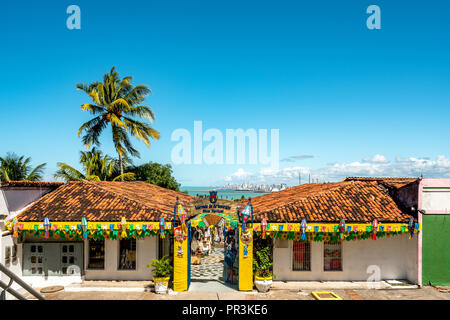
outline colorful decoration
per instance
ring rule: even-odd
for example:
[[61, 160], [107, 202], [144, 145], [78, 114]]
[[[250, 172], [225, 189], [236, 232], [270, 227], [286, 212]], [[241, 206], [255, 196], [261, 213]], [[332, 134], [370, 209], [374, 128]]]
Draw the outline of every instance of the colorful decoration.
[[160, 229], [160, 236], [162, 239], [165, 238], [165, 233], [164, 235], [165, 227], [165, 221], [163, 217], [160, 217], [159, 225]]
[[15, 216], [12, 221], [13, 237], [16, 238], [18, 237], [18, 231], [17, 220]]
[[210, 191], [210, 197], [209, 199], [211, 204], [215, 204], [217, 201], [217, 191]]
[[81, 221], [82, 234], [83, 238], [87, 239], [87, 233], [88, 225], [86, 217], [83, 217]]
[[415, 219], [411, 218], [409, 220], [408, 231], [409, 229], [409, 237], [411, 240], [414, 236], [414, 231], [415, 227], [414, 224], [414, 220]]
[[45, 238], [48, 239], [49, 237], [49, 233], [51, 224], [48, 217], [46, 217], [44, 218], [44, 222]]
[[184, 241], [186, 238], [186, 233], [184, 233], [181, 226], [174, 228], [174, 236], [177, 241]]
[[306, 219], [302, 219], [300, 227], [301, 231], [301, 240], [305, 241], [306, 239], [306, 234], [307, 224]]
[[177, 256], [181, 258], [181, 256], [182, 258], [184, 253], [181, 244], [180, 246], [179, 244], [177, 252]]
[[176, 225], [177, 218], [178, 219], [181, 225], [183, 231], [187, 236], [187, 229], [186, 224], [187, 214], [183, 207], [179, 202], [179, 196], [178, 198], [177, 196], [176, 201], [174, 208], [174, 228]]
[[377, 219], [374, 219], [372, 223], [372, 240], [376, 240], [377, 238], [377, 233], [378, 223]]
[[127, 226], [127, 222], [125, 217], [122, 217], [121, 220], [121, 230], [122, 228], [121, 236], [122, 238], [126, 238], [127, 236], [127, 231], [126, 233]]
[[266, 218], [263, 218], [261, 222], [262, 240], [263, 239], [267, 238], [266, 237], [267, 222]]
[[241, 217], [242, 226], [242, 230], [243, 232], [247, 231], [247, 224], [250, 219], [251, 219], [253, 225], [253, 207], [251, 203], [251, 198], [249, 198], [248, 203], [245, 208], [241, 213], [240, 215]]
[[345, 225], [345, 219], [341, 219], [340, 222], [338, 229], [339, 229], [339, 237], [341, 240], [344, 239]]

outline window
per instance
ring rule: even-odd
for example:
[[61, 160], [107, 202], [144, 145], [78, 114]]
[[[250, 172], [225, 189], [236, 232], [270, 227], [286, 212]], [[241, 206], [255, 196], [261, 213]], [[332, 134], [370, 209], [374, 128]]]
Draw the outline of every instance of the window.
[[342, 243], [340, 242], [324, 242], [324, 271], [342, 271]]
[[104, 241], [96, 241], [90, 240], [89, 243], [89, 249], [88, 247], [89, 253], [88, 268], [91, 269], [104, 269], [105, 250], [104, 249]]
[[293, 257], [292, 262], [293, 260], [292, 269], [294, 271], [310, 271], [311, 269], [311, 258], [310, 243], [308, 242], [293, 241]]
[[120, 240], [119, 259], [119, 269], [124, 270], [132, 270], [136, 269], [136, 239], [122, 239], [124, 240]]

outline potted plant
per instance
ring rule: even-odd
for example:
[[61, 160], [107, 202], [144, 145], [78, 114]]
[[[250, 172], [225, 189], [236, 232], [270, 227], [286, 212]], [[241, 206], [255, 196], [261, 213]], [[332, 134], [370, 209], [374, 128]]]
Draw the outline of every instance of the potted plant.
[[152, 271], [153, 273], [153, 279], [155, 288], [155, 292], [159, 294], [163, 294], [167, 293], [168, 285], [173, 268], [170, 262], [169, 256], [165, 255], [160, 259], [156, 259], [152, 260], [152, 262], [148, 264], [148, 267], [153, 267]]
[[268, 241], [264, 241], [263, 244], [257, 245], [255, 247], [255, 251], [253, 263], [253, 267], [255, 274], [255, 285], [259, 292], [267, 292], [270, 288], [272, 284], [272, 277], [273, 279], [272, 268], [273, 264], [272, 257], [272, 243]]

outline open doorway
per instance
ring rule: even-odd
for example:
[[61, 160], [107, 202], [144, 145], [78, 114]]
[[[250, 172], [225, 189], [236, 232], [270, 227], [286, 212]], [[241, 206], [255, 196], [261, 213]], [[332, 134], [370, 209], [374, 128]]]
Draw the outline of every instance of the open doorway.
[[238, 286], [238, 239], [236, 235], [236, 230], [230, 226], [226, 227], [221, 224], [211, 224], [207, 225], [201, 224], [191, 228], [190, 246], [191, 256], [190, 261], [191, 265], [190, 270], [190, 291], [217, 292], [236, 291]]

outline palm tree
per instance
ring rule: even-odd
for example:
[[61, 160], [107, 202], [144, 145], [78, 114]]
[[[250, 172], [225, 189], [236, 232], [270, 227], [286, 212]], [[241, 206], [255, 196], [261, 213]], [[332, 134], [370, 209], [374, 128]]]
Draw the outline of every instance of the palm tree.
[[103, 130], [109, 125], [111, 126], [112, 134], [114, 145], [119, 157], [120, 171], [123, 175], [123, 157], [128, 151], [131, 156], [139, 157], [139, 152], [132, 146], [128, 134], [137, 138], [145, 143], [149, 147], [151, 138], [158, 140], [160, 136], [159, 132], [154, 129], [145, 122], [135, 120], [131, 117], [139, 117], [153, 122], [155, 117], [151, 108], [141, 105], [144, 101], [146, 96], [152, 92], [146, 85], [141, 85], [133, 86], [131, 83], [132, 78], [130, 75], [121, 80], [118, 73], [113, 66], [110, 72], [105, 74], [102, 82], [95, 82], [88, 84], [76, 84], [77, 89], [81, 90], [88, 94], [94, 104], [86, 104], [80, 105], [83, 111], [87, 110], [92, 114], [97, 116], [80, 126], [78, 136], [85, 132], [82, 138], [83, 143], [88, 150], [93, 144], [99, 146], [99, 137]]
[[47, 163], [43, 163], [37, 166], [33, 170], [30, 164], [31, 158], [29, 157], [24, 160], [24, 156], [19, 156], [14, 153], [7, 153], [5, 158], [0, 157], [0, 180], [3, 181], [38, 181], [42, 180], [43, 176], [44, 168]]
[[[135, 173], [126, 173], [120, 174], [119, 164], [117, 160], [107, 155], [103, 155], [102, 152], [94, 147], [91, 151], [80, 151], [80, 164], [82, 165], [84, 173], [81, 172], [69, 165], [65, 163], [58, 162], [57, 165], [59, 169], [54, 175], [55, 178], [60, 178], [66, 181], [77, 181], [86, 180], [103, 181], [134, 180]], [[124, 160], [126, 164], [130, 163], [129, 159], [125, 155]]]

